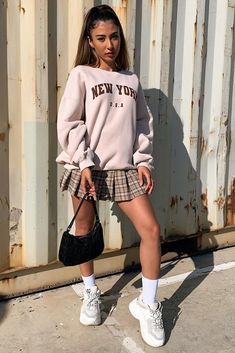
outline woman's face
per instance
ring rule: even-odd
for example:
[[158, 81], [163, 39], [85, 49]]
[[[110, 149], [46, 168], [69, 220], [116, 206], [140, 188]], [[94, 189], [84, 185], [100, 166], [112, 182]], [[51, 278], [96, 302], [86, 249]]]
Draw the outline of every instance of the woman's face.
[[101, 21], [97, 22], [95, 28], [91, 30], [89, 40], [89, 44], [95, 52], [100, 62], [99, 67], [106, 70], [115, 70], [116, 66], [115, 65], [115, 61], [119, 53], [121, 40], [120, 35], [119, 27], [115, 25], [111, 19], [106, 21]]

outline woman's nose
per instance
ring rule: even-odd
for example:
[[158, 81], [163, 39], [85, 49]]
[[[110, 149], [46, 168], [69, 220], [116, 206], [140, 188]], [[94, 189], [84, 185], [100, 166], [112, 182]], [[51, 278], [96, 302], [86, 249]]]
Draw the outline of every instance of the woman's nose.
[[111, 39], [107, 39], [107, 47], [108, 49], [112, 49], [113, 45]]

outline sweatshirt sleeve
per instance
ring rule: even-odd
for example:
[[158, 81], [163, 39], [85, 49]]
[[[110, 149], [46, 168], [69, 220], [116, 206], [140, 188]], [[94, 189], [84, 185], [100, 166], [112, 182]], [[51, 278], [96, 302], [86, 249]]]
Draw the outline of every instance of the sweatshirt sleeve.
[[82, 170], [87, 167], [94, 166], [93, 159], [94, 154], [86, 143], [85, 135], [86, 133], [86, 126], [84, 120], [84, 111], [85, 89], [85, 84], [81, 78], [78, 69], [74, 68], [71, 72], [67, 81], [64, 93], [61, 100], [58, 112], [57, 128], [58, 140], [63, 150], [67, 155], [71, 164], [78, 166]]
[[136, 106], [136, 137], [134, 147], [133, 162], [136, 167], [140, 166], [144, 166], [151, 170], [153, 167], [152, 146], [153, 138], [153, 117], [148, 106], [147, 106], [143, 92], [140, 83], [139, 84]]

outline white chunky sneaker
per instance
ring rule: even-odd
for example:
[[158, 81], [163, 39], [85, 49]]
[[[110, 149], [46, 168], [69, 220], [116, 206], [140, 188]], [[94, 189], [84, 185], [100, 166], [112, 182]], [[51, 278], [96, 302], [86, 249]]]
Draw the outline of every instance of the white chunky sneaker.
[[142, 299], [142, 295], [132, 301], [129, 305], [129, 309], [134, 318], [138, 319], [140, 323], [140, 328], [142, 337], [145, 342], [149, 345], [153, 347], [159, 347], [163, 345], [165, 341], [165, 336], [162, 318], [162, 306], [160, 302], [155, 303], [150, 305], [145, 304]]
[[94, 287], [85, 288], [84, 291], [84, 296], [83, 303], [81, 308], [80, 317], [80, 322], [84, 325], [99, 325], [101, 322], [100, 300], [100, 295], [101, 293], [97, 286], [92, 286]]

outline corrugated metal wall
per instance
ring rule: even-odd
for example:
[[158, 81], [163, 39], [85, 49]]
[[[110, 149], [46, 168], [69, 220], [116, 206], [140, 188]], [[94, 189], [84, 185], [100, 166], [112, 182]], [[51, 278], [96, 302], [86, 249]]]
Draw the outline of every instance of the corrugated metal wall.
[[[234, 32], [235, 0], [228, 0], [142, 0], [114, 0], [104, 2], [113, 6], [121, 19], [128, 43], [132, 66], [138, 74], [145, 90], [146, 98], [154, 115], [155, 138], [154, 142], [155, 164], [154, 178], [156, 182], [156, 189], [152, 198], [161, 226], [163, 239], [180, 238], [204, 231], [224, 229], [235, 224], [235, 94], [234, 83], [235, 41]], [[1, 236], [0, 269], [27, 267], [45, 265], [56, 260], [59, 241], [63, 230], [72, 214], [70, 198], [58, 190], [58, 181], [63, 170], [54, 163], [58, 152], [56, 132], [56, 119], [57, 109], [69, 72], [73, 66], [79, 34], [84, 14], [93, 5], [102, 1], [52, 0], [4, 0], [0, 5], [0, 146], [1, 181], [0, 186], [0, 232]], [[100, 202], [99, 210], [105, 231], [106, 249], [117, 249], [130, 247], [138, 243], [138, 237], [131, 225], [126, 221], [115, 205]]]

